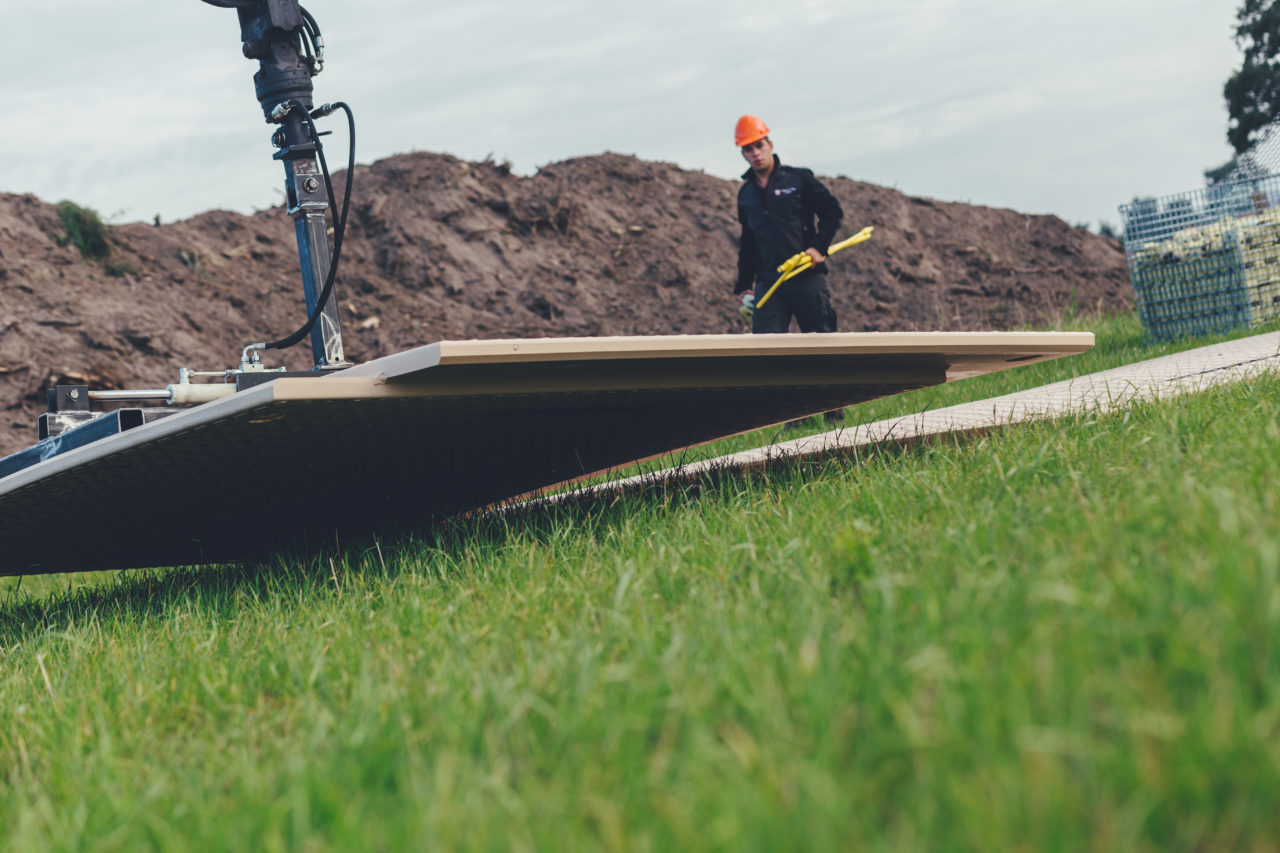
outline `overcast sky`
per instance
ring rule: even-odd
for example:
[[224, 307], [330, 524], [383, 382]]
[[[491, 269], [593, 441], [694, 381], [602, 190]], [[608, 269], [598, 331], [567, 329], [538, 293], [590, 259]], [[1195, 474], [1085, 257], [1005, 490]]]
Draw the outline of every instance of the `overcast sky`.
[[[1229, 159], [1222, 85], [1240, 59], [1231, 34], [1237, 0], [737, 0], [619, 4], [597, 0], [425, 2], [421, 0], [306, 0], [326, 41], [326, 69], [315, 81], [317, 102], [346, 100], [356, 112], [359, 163], [413, 150], [448, 152], [467, 159], [508, 159], [519, 174], [573, 156], [616, 150], [732, 178], [745, 168], [732, 141], [732, 125], [744, 111], [764, 117], [783, 161], [928, 196], [1062, 216], [1074, 224], [1120, 223], [1116, 206], [1135, 197], [1196, 189], [1205, 170]], [[216, 206], [245, 212], [278, 204], [282, 179], [253, 90], [254, 63], [241, 58], [236, 13], [194, 0], [3, 0], [0, 28], [7, 36], [0, 63], [0, 192], [32, 192], [49, 202], [68, 199], [93, 207], [114, 222], [184, 217]], [[328, 119], [330, 163], [345, 162], [345, 122]]]

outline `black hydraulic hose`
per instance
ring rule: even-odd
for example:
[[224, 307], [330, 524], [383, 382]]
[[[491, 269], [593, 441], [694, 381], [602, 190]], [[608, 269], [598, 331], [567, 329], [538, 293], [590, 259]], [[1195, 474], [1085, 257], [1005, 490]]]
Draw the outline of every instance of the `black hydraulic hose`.
[[340, 217], [334, 199], [330, 174], [317, 131], [311, 116], [301, 103], [295, 100], [291, 102], [294, 108], [302, 112], [317, 146], [317, 152], [330, 201], [330, 210], [334, 220], [335, 239], [330, 266], [324, 286], [306, 323], [291, 335], [276, 341], [266, 343], [263, 348], [270, 349], [283, 349], [295, 345], [308, 335], [317, 321], [332, 292], [341, 255], [342, 242], [345, 232], [352, 187], [355, 162], [355, 125], [352, 111], [345, 102], [336, 102], [328, 106], [344, 110], [348, 120], [350, 145], [344, 197]]
[[304, 21], [303, 25], [303, 29], [313, 45], [318, 45], [323, 43], [321, 32], [315, 19], [305, 8], [299, 6], [299, 12]]

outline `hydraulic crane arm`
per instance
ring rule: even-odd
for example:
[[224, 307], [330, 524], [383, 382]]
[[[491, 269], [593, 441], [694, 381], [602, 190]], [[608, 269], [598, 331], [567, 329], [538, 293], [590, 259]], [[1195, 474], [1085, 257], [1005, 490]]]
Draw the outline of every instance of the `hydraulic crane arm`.
[[213, 6], [237, 9], [241, 30], [242, 50], [246, 58], [258, 60], [260, 67], [254, 78], [258, 97], [266, 118], [271, 121], [274, 109], [292, 99], [300, 101], [308, 110], [312, 105], [312, 89], [311, 78], [321, 71], [323, 60], [323, 42], [314, 20], [296, 0], [204, 0]]
[[309, 333], [316, 369], [346, 366], [337, 307], [332, 278], [340, 250], [346, 206], [342, 218], [332, 211], [336, 243], [331, 257], [326, 218], [333, 202], [318, 138], [312, 118], [333, 111], [331, 106], [314, 111], [312, 77], [319, 73], [323, 64], [323, 40], [314, 18], [295, 0], [204, 0], [214, 6], [237, 9], [244, 57], [258, 61], [260, 67], [254, 76], [256, 94], [267, 122], [279, 125], [271, 140], [278, 150], [274, 157], [286, 167], [286, 205], [295, 225], [308, 319], [307, 324], [295, 334], [272, 343], [252, 344], [245, 351], [289, 346]]

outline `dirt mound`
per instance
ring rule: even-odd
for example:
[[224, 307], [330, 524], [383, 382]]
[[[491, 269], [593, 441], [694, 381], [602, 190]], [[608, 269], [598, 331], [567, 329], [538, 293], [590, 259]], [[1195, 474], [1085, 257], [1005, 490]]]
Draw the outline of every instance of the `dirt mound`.
[[[504, 165], [423, 153], [397, 156], [358, 169], [338, 287], [347, 355], [357, 362], [439, 339], [590, 335], [745, 332], [730, 292], [736, 271], [736, 182], [611, 153], [549, 165], [531, 177], [514, 177]], [[56, 209], [32, 196], [0, 196], [0, 456], [31, 444], [45, 388], [57, 381], [79, 381], [106, 388], [160, 387], [176, 380], [178, 366], [214, 371], [234, 365], [244, 344], [286, 334], [304, 319], [292, 223], [281, 209], [245, 216], [217, 210], [171, 225], [132, 224], [110, 228], [111, 256], [104, 262], [85, 259], [66, 240]], [[869, 224], [877, 227], [872, 241], [848, 250], [831, 263], [830, 283], [843, 330], [1002, 329], [1049, 320], [1067, 308], [1114, 311], [1132, 306], [1120, 245], [1051, 217], [910, 197], [890, 189], [837, 177], [827, 182], [847, 210], [841, 237]], [[295, 370], [311, 366], [306, 343], [277, 359]]]

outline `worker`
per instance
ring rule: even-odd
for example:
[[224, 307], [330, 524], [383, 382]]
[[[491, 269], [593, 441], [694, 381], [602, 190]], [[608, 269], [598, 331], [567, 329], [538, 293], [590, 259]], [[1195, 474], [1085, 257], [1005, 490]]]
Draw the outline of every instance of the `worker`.
[[[783, 165], [774, 151], [768, 126], [758, 117], [744, 114], [735, 125], [735, 140], [750, 168], [742, 175], [744, 182], [738, 193], [738, 215], [742, 228], [735, 295], [740, 295], [744, 313], [751, 317], [753, 333], [787, 333], [793, 315], [802, 332], [837, 332], [837, 321], [826, 280], [825, 258], [843, 217], [843, 208], [831, 192], [807, 169]], [[778, 267], [800, 251], [809, 255], [814, 266], [784, 283], [758, 311], [754, 306], [778, 278]], [[843, 409], [824, 412], [824, 419], [833, 424], [843, 424]], [[791, 429], [803, 425], [803, 419], [786, 422]]]
[[[745, 313], [751, 316], [753, 333], [786, 333], [794, 315], [801, 332], [837, 332], [837, 321], [826, 279], [825, 257], [844, 215], [840, 203], [809, 169], [783, 165], [775, 153], [768, 126], [756, 116], [743, 115], [736, 124], [735, 140], [750, 168], [743, 175], [744, 183], [738, 192], [738, 216], [742, 227], [735, 295], [740, 297]], [[810, 255], [814, 266], [779, 287], [761, 309], [753, 307], [778, 278], [777, 267], [801, 251]]]

